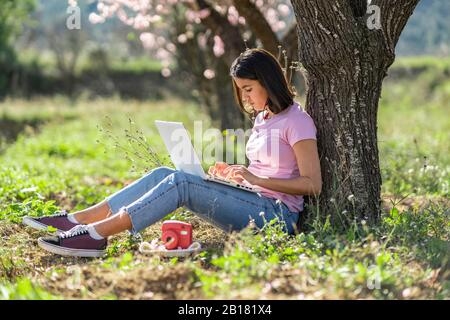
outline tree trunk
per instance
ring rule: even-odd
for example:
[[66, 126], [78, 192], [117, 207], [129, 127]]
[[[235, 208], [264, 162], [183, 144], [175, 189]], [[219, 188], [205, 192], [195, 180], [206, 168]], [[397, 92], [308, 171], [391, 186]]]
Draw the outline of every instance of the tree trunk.
[[299, 59], [307, 72], [308, 87], [306, 109], [314, 120], [317, 128], [319, 153], [320, 157], [323, 182], [323, 189], [316, 207], [325, 215], [331, 215], [335, 222], [340, 221], [346, 226], [355, 217], [367, 217], [372, 221], [378, 220], [380, 213], [380, 199], [381, 179], [377, 141], [377, 114], [382, 82], [395, 58], [394, 51], [395, 45], [402, 30], [419, 0], [403, 0], [391, 1], [385, 0], [371, 1], [381, 8], [381, 29], [370, 29], [367, 25], [367, 0], [320, 0], [316, 1], [302, 0], [292, 0], [298, 26], [299, 50]]
[[231, 78], [229, 75], [229, 66], [222, 60], [218, 60], [216, 67], [216, 77], [213, 79], [215, 87], [215, 91], [217, 98], [218, 114], [213, 118], [220, 119], [220, 126], [221, 130], [229, 129], [244, 128], [244, 120], [245, 116], [241, 113], [234, 98], [232, 85], [231, 82]]

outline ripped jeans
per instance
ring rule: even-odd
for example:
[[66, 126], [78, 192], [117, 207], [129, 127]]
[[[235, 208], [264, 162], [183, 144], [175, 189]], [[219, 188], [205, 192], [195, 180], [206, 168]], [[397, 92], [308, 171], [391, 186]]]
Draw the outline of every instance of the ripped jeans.
[[[157, 167], [139, 179], [105, 199], [114, 215], [125, 208], [131, 219], [132, 225], [131, 233], [135, 235], [142, 230], [160, 220], [178, 208], [184, 206], [201, 218], [227, 232], [244, 229], [252, 219], [258, 228], [262, 228], [265, 222], [268, 222], [278, 217], [278, 221], [283, 224], [283, 230], [290, 234], [294, 234], [299, 216], [299, 212], [293, 212], [281, 201], [263, 196], [259, 194], [204, 180], [200, 177], [166, 167]], [[260, 213], [264, 212], [264, 220]]]

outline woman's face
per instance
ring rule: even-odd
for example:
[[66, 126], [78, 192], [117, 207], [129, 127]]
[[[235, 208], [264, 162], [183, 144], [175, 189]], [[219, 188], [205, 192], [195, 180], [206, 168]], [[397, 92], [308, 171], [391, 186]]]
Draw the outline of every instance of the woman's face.
[[252, 80], [234, 77], [233, 79], [239, 89], [241, 96], [242, 101], [244, 105], [250, 105], [253, 109], [257, 111], [261, 111], [265, 108], [268, 97], [268, 93], [258, 80]]

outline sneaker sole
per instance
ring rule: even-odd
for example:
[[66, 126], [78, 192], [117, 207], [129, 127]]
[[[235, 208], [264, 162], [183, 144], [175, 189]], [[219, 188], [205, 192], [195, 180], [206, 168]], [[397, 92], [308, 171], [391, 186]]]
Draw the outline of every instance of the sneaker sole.
[[60, 255], [67, 256], [86, 257], [99, 258], [105, 255], [106, 254], [106, 250], [100, 250], [80, 249], [76, 249], [66, 248], [48, 243], [43, 240], [40, 237], [38, 240], [38, 245], [42, 248], [52, 253]]
[[[42, 223], [38, 222], [33, 219], [28, 217], [24, 217], [22, 220], [23, 224], [24, 224], [35, 229], [48, 231], [48, 226]], [[64, 232], [63, 230], [57, 229], [56, 232], [58, 235]]]

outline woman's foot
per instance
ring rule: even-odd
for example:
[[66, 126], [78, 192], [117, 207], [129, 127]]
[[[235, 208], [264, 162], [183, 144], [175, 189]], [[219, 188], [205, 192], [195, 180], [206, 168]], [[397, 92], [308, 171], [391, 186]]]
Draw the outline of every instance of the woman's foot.
[[81, 224], [76, 222], [73, 218], [69, 218], [69, 217], [66, 211], [60, 211], [55, 214], [50, 216], [40, 217], [33, 217], [29, 216], [23, 217], [22, 221], [24, 224], [39, 230], [47, 230], [49, 226], [56, 228], [56, 233], [59, 234], [63, 232], [68, 231], [74, 227]]
[[106, 252], [107, 242], [106, 238], [97, 239], [92, 236], [89, 231], [89, 225], [77, 225], [77, 226], [68, 231], [62, 233], [55, 237], [42, 237], [38, 239], [38, 245], [42, 248], [50, 252], [61, 255], [83, 257], [102, 257]]

